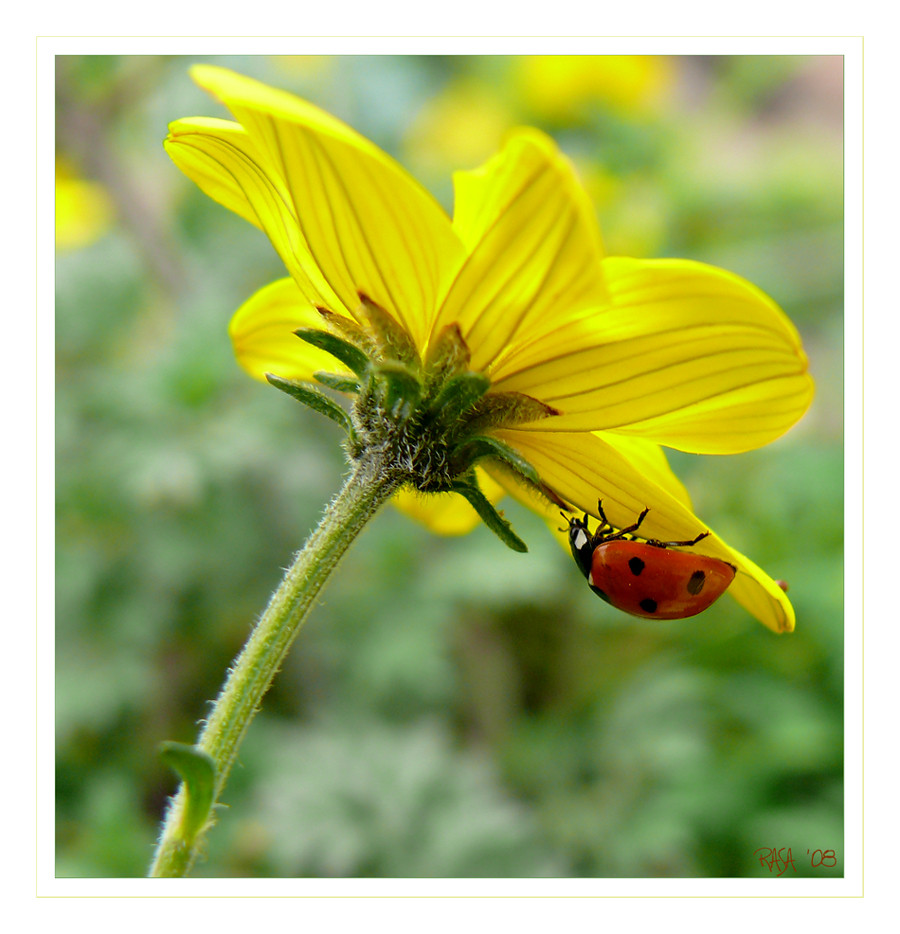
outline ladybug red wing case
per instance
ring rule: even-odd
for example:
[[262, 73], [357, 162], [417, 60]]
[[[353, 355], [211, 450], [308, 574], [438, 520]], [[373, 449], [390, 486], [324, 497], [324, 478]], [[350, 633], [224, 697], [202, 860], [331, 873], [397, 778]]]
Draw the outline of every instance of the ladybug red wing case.
[[677, 619], [691, 617], [706, 609], [721, 596], [734, 579], [735, 569], [725, 562], [711, 557], [682, 552], [640, 542], [617, 540], [599, 544], [594, 550], [588, 579], [591, 589], [614, 607], [637, 616], [660, 619]]
[[660, 619], [678, 619], [691, 617], [705, 610], [723, 594], [735, 577], [736, 569], [728, 563], [712, 557], [676, 550], [669, 546], [691, 547], [708, 535], [706, 531], [690, 541], [664, 542], [639, 538], [637, 531], [648, 511], [644, 510], [633, 525], [618, 531], [607, 521], [601, 503], [597, 503], [601, 522], [593, 536], [588, 529], [588, 516], [569, 518], [569, 541], [574, 559], [596, 594], [616, 608], [636, 616]]

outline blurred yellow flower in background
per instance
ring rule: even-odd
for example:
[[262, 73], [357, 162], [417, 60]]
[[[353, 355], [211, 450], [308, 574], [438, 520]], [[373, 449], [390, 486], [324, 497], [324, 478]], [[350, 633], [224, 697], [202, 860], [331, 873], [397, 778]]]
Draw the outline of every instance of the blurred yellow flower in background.
[[90, 245], [104, 235], [113, 224], [115, 215], [112, 202], [106, 190], [101, 184], [79, 177], [65, 159], [58, 158], [56, 162], [55, 181], [55, 239], [57, 248], [68, 250], [76, 249]]
[[675, 76], [675, 70], [670, 59], [664, 56], [642, 55], [541, 55], [522, 57], [516, 60], [514, 74], [521, 94], [538, 115], [559, 121], [582, 115], [589, 105], [596, 104], [633, 114], [654, 109], [663, 102]]
[[483, 161], [500, 147], [504, 135], [515, 122], [515, 116], [499, 94], [483, 80], [471, 78], [466, 80], [452, 82], [438, 94], [431, 98], [415, 118], [406, 135], [405, 148], [409, 159], [426, 170], [445, 173], [447, 166], [473, 166]]

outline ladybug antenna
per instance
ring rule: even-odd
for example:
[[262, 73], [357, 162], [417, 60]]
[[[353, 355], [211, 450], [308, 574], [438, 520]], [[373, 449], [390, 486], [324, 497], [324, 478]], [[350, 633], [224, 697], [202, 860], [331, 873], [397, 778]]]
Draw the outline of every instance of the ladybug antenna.
[[586, 530], [588, 529], [588, 522], [589, 516], [585, 512], [583, 519], [580, 519], [576, 516], [571, 516], [566, 513], [561, 511], [560, 514], [567, 523], [567, 527], [559, 530], [561, 532], [569, 530], [574, 526]]

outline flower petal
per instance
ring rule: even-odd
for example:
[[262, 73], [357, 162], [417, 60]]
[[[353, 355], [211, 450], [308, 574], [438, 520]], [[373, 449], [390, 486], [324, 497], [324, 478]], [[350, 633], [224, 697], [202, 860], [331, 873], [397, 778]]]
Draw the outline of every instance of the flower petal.
[[[689, 509], [692, 505], [688, 492], [670, 468], [663, 450], [659, 446], [640, 438], [631, 438], [605, 433], [600, 438], [629, 461], [642, 476], [656, 484]], [[560, 524], [560, 507], [531, 487], [520, 483], [510, 471], [489, 464], [484, 467], [506, 490], [513, 498], [543, 518], [554, 536], [568, 554], [569, 548], [568, 529]]]
[[490, 365], [511, 340], [520, 340], [546, 333], [586, 307], [604, 301], [606, 296], [600, 263], [603, 254], [594, 213], [570, 165], [549, 138], [534, 130], [521, 130], [512, 135], [503, 150], [475, 172], [456, 173], [454, 228], [470, 253], [440, 308], [434, 332], [458, 322], [472, 351], [472, 367], [478, 371]]
[[[405, 488], [394, 495], [392, 502], [402, 512], [425, 525], [432, 533], [451, 536], [467, 534], [479, 525], [481, 521], [476, 511], [462, 495], [455, 493], [425, 494], [412, 489]], [[475, 469], [481, 491], [492, 504], [496, 504], [507, 491], [480, 467]]]
[[220, 141], [222, 148], [229, 147], [251, 164], [259, 165], [263, 159], [243, 128], [235, 122], [216, 118], [197, 118], [179, 119], [169, 125], [169, 136], [164, 143], [164, 147], [177, 166], [208, 196], [256, 226], [262, 228], [261, 220], [240, 183], [240, 176], [232, 173], [209, 152], [212, 147], [199, 147], [191, 136], [208, 136]]
[[735, 453], [758, 447], [780, 436], [800, 418], [811, 402], [813, 387], [799, 337], [791, 322], [770, 299], [744, 279], [716, 268], [692, 261], [609, 258], [602, 263], [610, 295], [609, 308], [559, 327], [555, 334], [511, 354], [495, 374], [495, 389], [526, 392], [561, 410], [563, 414], [532, 427], [542, 431], [613, 430], [695, 453]]
[[608, 432], [597, 433], [603, 442], [611, 447], [627, 460], [640, 475], [665, 491], [688, 509], [692, 509], [691, 499], [687, 490], [672, 470], [662, 448], [658, 445], [643, 438], [618, 435]]
[[437, 302], [462, 260], [462, 247], [445, 213], [434, 199], [383, 151], [335, 118], [299, 98], [221, 68], [202, 65], [191, 69], [197, 83], [224, 101], [284, 183], [295, 221], [318, 267], [347, 310], [355, 311], [361, 289], [406, 326], [421, 350], [430, 327]]
[[293, 332], [300, 327], [322, 327], [322, 319], [316, 308], [307, 302], [293, 279], [285, 278], [271, 283], [258, 291], [240, 307], [233, 317], [229, 326], [229, 333], [238, 362], [251, 376], [265, 382], [265, 373], [272, 373], [285, 379], [312, 381], [314, 372], [325, 371], [350, 375], [346, 367], [329, 354], [300, 340]]
[[267, 162], [265, 157], [240, 124], [211, 118], [193, 118], [172, 122], [165, 147], [175, 164], [208, 195], [264, 231], [310, 304], [337, 308], [341, 304], [317, 267], [301, 234], [283, 181]]
[[[632, 523], [645, 507], [649, 511], [641, 527], [642, 535], [664, 541], [690, 540], [702, 531], [709, 531], [688, 507], [652, 477], [643, 475], [603, 436], [587, 433], [547, 433], [508, 429], [496, 431], [496, 435], [519, 451], [538, 471], [543, 481], [576, 510], [597, 516], [597, 499], [602, 499], [604, 512], [618, 529]], [[737, 567], [737, 576], [728, 590], [749, 612], [775, 632], [791, 631], [794, 627], [794, 611], [784, 592], [758, 567], [712, 533], [694, 546], [694, 552], [726, 560]]]
[[727, 592], [750, 613], [776, 632], [792, 632], [795, 627], [795, 616], [793, 608], [784, 591], [760, 568], [742, 554], [729, 547], [730, 562], [738, 567], [738, 572]]

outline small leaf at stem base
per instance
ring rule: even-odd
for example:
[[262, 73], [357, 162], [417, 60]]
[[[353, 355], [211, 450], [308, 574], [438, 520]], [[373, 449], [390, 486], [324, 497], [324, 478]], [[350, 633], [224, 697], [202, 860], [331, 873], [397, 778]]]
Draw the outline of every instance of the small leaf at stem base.
[[170, 741], [160, 743], [160, 756], [183, 780], [186, 791], [186, 800], [182, 820], [182, 825], [185, 841], [190, 845], [207, 824], [213, 803], [215, 790], [215, 763], [211, 756], [197, 746]]

